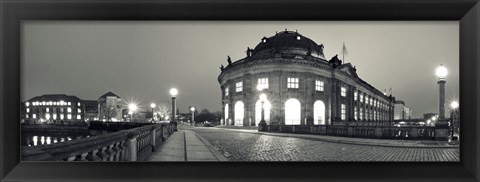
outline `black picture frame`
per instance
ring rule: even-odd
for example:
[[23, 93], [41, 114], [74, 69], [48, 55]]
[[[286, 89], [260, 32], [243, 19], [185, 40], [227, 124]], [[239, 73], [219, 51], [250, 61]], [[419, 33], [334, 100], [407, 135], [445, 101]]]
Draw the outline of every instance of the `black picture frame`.
[[[2, 0], [0, 4], [1, 19], [0, 104], [0, 180], [5, 181], [171, 181], [247, 181], [425, 181], [480, 181], [479, 123], [479, 82], [480, 6], [477, 0], [322, 0], [247, 0], [243, 1], [233, 0], [182, 0], [178, 1], [160, 0], [114, 0]], [[20, 39], [21, 31], [20, 27], [22, 20], [206, 20], [386, 20], [390, 21], [401, 20], [455, 20], [460, 22], [460, 99], [462, 123], [461, 128], [460, 162], [341, 162], [222, 162], [218, 163], [204, 162], [167, 162], [163, 163], [145, 162], [20, 162], [20, 79], [21, 58]]]

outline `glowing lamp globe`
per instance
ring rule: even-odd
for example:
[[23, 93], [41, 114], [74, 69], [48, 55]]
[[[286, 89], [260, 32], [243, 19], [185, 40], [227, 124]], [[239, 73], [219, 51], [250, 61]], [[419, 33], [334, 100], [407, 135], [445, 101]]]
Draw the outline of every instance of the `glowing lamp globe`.
[[151, 105], [151, 108], [155, 108], [156, 106], [156, 104], [155, 103], [151, 103], [150, 107]]
[[261, 94], [260, 96], [260, 100], [265, 101], [267, 98], [266, 94]]
[[129, 104], [128, 107], [130, 111], [135, 111], [137, 108], [138, 107], [134, 104]]
[[436, 76], [441, 79], [445, 79], [445, 78], [448, 74], [448, 70], [443, 65], [439, 66], [436, 70]]
[[178, 90], [176, 88], [172, 88], [171, 90], [170, 88], [170, 94], [173, 98], [174, 97], [178, 94]]
[[450, 105], [451, 108], [453, 109], [457, 109], [459, 107], [459, 103], [456, 101], [452, 101]]
[[195, 107], [191, 107], [190, 111], [191, 110], [193, 113], [195, 111]]

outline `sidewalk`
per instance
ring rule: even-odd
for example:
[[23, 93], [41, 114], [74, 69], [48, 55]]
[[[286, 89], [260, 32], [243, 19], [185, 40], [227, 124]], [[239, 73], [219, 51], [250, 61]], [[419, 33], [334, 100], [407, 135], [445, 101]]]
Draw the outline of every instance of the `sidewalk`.
[[252, 130], [251, 128], [246, 128], [242, 129], [240, 128], [236, 129], [223, 127], [212, 127], [215, 129], [220, 129], [241, 132], [257, 134], [275, 136], [286, 137], [290, 137], [314, 140], [321, 141], [329, 142], [350, 144], [363, 145], [377, 146], [392, 147], [401, 147], [424, 148], [458, 148], [460, 144], [453, 144], [446, 141], [420, 140], [403, 140], [381, 139], [359, 138], [332, 136], [321, 135], [309, 134], [298, 134], [288, 133], [266, 132], [260, 132], [256, 130]]
[[227, 159], [218, 152], [214, 148], [209, 142], [202, 137], [197, 135], [195, 132], [188, 130], [180, 130], [173, 133], [165, 142], [160, 145], [154, 153], [150, 156], [149, 161], [227, 161]]

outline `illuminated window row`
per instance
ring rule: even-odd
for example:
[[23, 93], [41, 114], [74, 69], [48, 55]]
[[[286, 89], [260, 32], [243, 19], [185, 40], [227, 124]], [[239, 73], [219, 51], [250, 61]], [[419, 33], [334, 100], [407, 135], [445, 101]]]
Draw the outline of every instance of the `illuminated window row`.
[[[27, 102], [25, 103], [26, 107], [29, 107], [31, 103], [32, 106], [44, 106], [57, 105], [64, 106], [68, 105], [69, 106], [73, 103], [69, 102], [61, 101], [57, 102], [51, 101], [37, 101], [30, 103], [31, 102]], [[81, 106], [80, 101], [79, 103], [78, 101], [77, 106]]]
[[[38, 118], [40, 119], [51, 120], [49, 119], [57, 120], [57, 114], [53, 114], [47, 113], [43, 115], [46, 117], [42, 118]], [[58, 115], [60, 120], [61, 120], [65, 119], [65, 115], [64, 114], [60, 114]], [[32, 114], [32, 117], [33, 119], [37, 119], [38, 115], [36, 114]], [[67, 114], [67, 119], [72, 119], [72, 114]], [[82, 116], [80, 115], [76, 115], [77, 120], [78, 119], [82, 119]], [[26, 114], [26, 118], [29, 118], [29, 114]]]

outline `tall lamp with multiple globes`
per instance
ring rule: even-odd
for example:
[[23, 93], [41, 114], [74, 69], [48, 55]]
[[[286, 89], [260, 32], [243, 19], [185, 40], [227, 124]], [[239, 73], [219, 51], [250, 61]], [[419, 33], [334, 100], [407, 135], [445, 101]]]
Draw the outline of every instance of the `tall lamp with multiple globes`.
[[257, 89], [260, 93], [259, 100], [260, 98], [261, 104], [261, 119], [258, 126], [258, 131], [266, 131], [267, 129], [267, 125], [265, 120], [264, 117], [265, 112], [264, 111], [264, 105], [265, 101], [267, 98], [266, 94], [261, 92], [265, 89], [260, 85], [257, 85]]
[[445, 66], [441, 65], [436, 69], [435, 73], [438, 78], [439, 92], [439, 116], [437, 121], [435, 124], [435, 140], [444, 140], [444, 141], [448, 140], [449, 134], [448, 135], [449, 131], [448, 123], [445, 118], [445, 90], [446, 76], [448, 75], [448, 71]]

